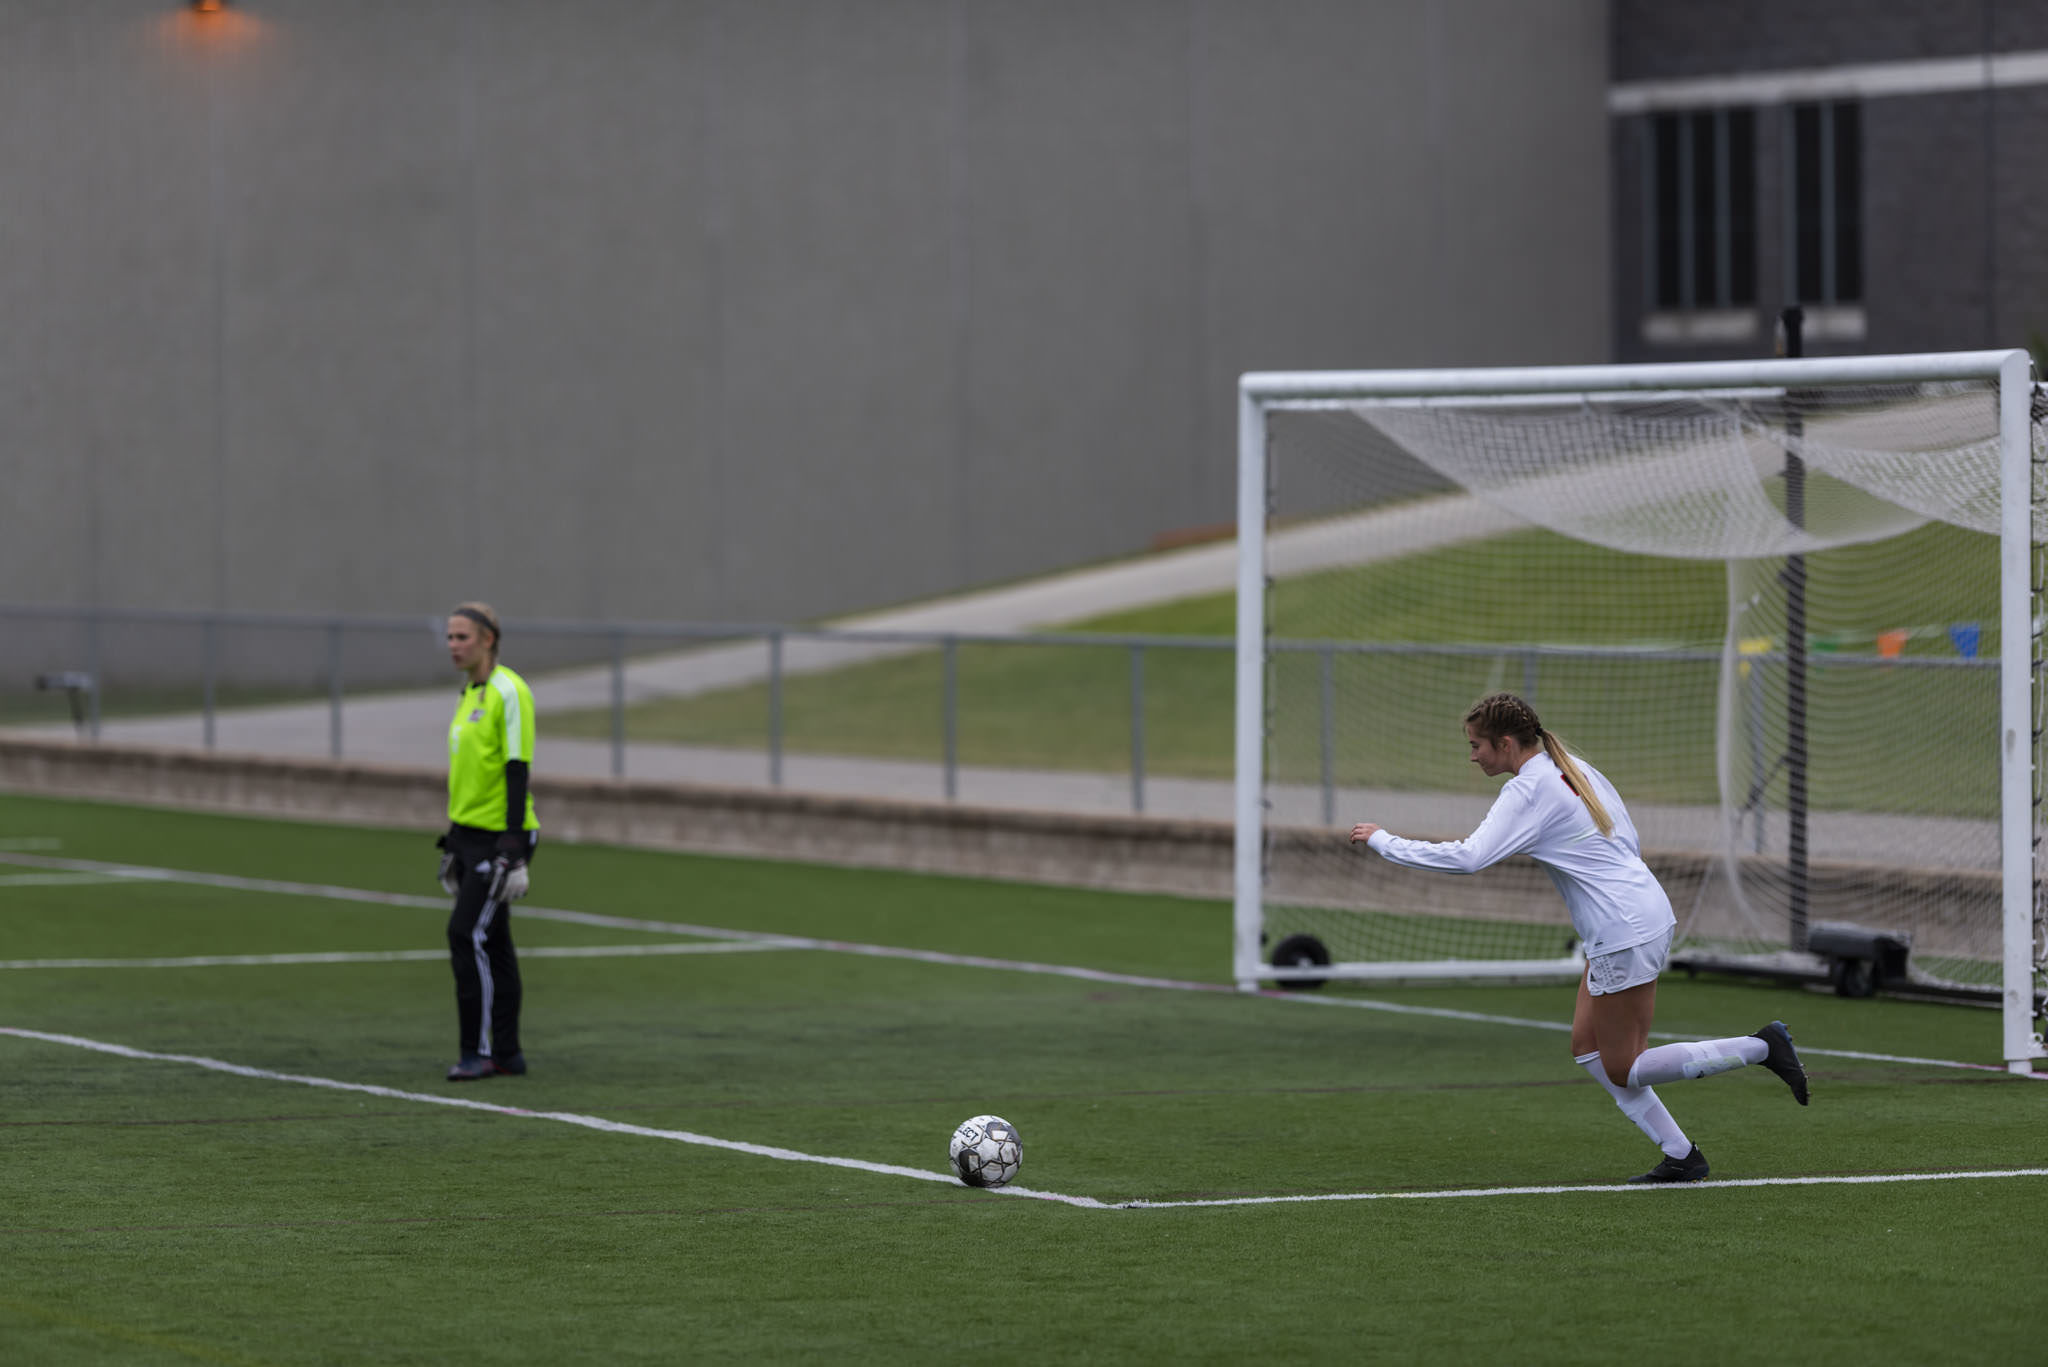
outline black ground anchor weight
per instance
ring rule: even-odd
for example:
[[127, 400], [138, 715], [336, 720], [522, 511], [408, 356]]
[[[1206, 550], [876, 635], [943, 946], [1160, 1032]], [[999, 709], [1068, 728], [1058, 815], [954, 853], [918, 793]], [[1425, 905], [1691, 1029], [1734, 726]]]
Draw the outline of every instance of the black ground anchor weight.
[[1808, 937], [1808, 951], [1828, 962], [1829, 978], [1837, 995], [1845, 997], [1869, 997], [1907, 982], [1911, 938], [1909, 933], [1878, 930], [1846, 923], [1818, 922], [1811, 927]]
[[[1314, 935], [1298, 933], [1284, 937], [1274, 949], [1270, 958], [1271, 966], [1279, 969], [1318, 967], [1327, 967], [1331, 962], [1331, 956], [1326, 946]], [[1280, 978], [1275, 981], [1284, 990], [1315, 990], [1325, 985], [1326, 978]]]

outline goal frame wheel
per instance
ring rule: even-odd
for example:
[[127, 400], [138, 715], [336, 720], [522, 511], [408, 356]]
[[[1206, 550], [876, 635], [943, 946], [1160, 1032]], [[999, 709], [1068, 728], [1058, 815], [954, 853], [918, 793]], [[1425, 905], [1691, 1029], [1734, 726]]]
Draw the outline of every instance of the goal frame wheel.
[[[1280, 968], [1324, 967], [1332, 962], [1328, 949], [1318, 937], [1306, 933], [1296, 933], [1283, 938], [1273, 950], [1270, 961], [1271, 967]], [[1320, 978], [1285, 978], [1276, 980], [1282, 990], [1294, 991], [1321, 989], [1328, 980]]]

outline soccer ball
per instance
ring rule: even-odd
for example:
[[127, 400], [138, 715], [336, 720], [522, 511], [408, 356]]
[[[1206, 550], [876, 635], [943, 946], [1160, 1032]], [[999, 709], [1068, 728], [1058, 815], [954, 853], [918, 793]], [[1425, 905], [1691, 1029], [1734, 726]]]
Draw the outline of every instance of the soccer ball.
[[1015, 1127], [1002, 1118], [991, 1115], [978, 1115], [960, 1124], [953, 1133], [949, 1146], [949, 1157], [954, 1173], [968, 1186], [986, 1188], [1001, 1187], [1014, 1179], [1021, 1168], [1021, 1140]]

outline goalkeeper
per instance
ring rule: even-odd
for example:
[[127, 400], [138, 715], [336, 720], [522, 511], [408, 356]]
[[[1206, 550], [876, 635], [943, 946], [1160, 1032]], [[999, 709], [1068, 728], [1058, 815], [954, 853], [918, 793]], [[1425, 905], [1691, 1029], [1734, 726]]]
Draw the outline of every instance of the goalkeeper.
[[1471, 759], [1488, 777], [1512, 774], [1477, 831], [1460, 842], [1435, 843], [1403, 839], [1372, 823], [1359, 823], [1351, 832], [1352, 843], [1364, 842], [1389, 862], [1421, 869], [1470, 874], [1515, 854], [1527, 854], [1542, 866], [1563, 896], [1588, 963], [1578, 989], [1571, 1031], [1573, 1058], [1612, 1096], [1623, 1113], [1662, 1149], [1663, 1161], [1631, 1182], [1691, 1182], [1706, 1179], [1710, 1166], [1654, 1093], [1653, 1084], [1704, 1077], [1758, 1063], [1784, 1080], [1801, 1106], [1808, 1102], [1807, 1080], [1785, 1025], [1775, 1021], [1749, 1036], [1648, 1047], [1658, 977], [1668, 957], [1675, 921], [1668, 897], [1640, 856], [1639, 838], [1617, 791], [1601, 773], [1572, 756], [1521, 698], [1503, 692], [1481, 700], [1464, 717]]
[[470, 601], [455, 608], [447, 622], [446, 641], [451, 661], [466, 678], [448, 733], [450, 827], [441, 840], [440, 881], [454, 901], [447, 931], [456, 990], [460, 1052], [446, 1079], [459, 1082], [526, 1073], [519, 1037], [521, 980], [509, 923], [510, 904], [528, 891], [528, 868], [538, 845], [538, 823], [527, 787], [535, 734], [535, 709], [527, 683], [497, 660], [501, 629], [490, 606]]

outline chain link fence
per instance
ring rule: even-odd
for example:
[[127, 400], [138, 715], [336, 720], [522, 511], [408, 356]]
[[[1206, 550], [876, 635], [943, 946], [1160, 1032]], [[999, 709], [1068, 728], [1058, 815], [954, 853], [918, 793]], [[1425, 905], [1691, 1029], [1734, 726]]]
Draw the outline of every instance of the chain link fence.
[[[857, 630], [780, 623], [507, 622], [504, 657], [535, 689], [544, 771], [898, 797], [1226, 819], [1230, 810], [1235, 641], [1225, 636]], [[227, 751], [437, 765], [456, 690], [442, 640], [445, 618], [0, 606], [0, 727], [30, 734]], [[1344, 788], [1379, 783], [1354, 718], [1385, 696], [1385, 673], [1405, 659], [1469, 659], [1476, 677], [1542, 701], [1548, 680], [1567, 691], [1574, 671], [1626, 662], [1693, 672], [1708, 691], [1722, 664], [1719, 651], [1534, 645], [1384, 644], [1322, 640], [1270, 642], [1276, 701], [1269, 794], [1277, 819], [1332, 826]], [[1881, 659], [1842, 654], [1830, 666], [1992, 669], [1996, 661]], [[1743, 690], [1760, 701], [1783, 657], [1766, 651], [1745, 657]]]

